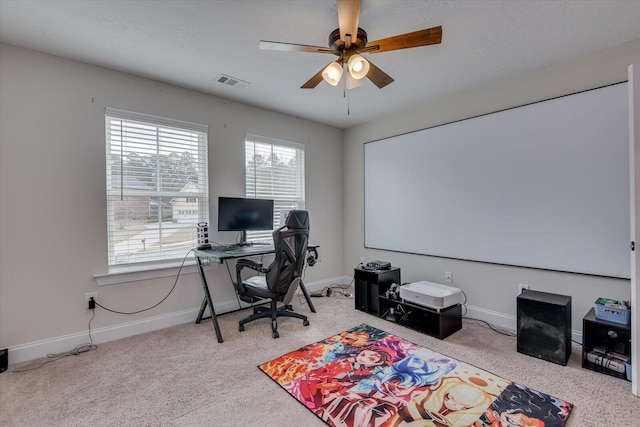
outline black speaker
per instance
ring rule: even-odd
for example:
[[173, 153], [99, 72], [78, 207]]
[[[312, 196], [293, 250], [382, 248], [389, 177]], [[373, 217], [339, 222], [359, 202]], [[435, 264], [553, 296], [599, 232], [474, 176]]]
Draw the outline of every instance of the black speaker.
[[400, 284], [400, 269], [395, 266], [387, 270], [366, 270], [362, 268], [357, 268], [354, 270], [355, 290], [355, 309], [373, 314], [379, 315], [379, 295], [384, 293], [390, 288], [392, 283]]
[[0, 352], [0, 373], [1, 373], [7, 370], [8, 366], [8, 349], [1, 349]]
[[544, 292], [527, 290], [521, 293], [517, 298], [517, 351], [521, 353], [566, 366], [571, 353], [571, 297]]

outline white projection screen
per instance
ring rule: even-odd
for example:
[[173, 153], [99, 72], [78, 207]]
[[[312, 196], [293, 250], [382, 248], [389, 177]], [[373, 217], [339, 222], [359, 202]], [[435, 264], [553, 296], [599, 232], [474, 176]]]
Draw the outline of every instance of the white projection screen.
[[417, 131], [364, 144], [365, 247], [384, 250], [618, 278], [630, 278], [630, 205], [628, 115], [627, 82], [613, 85]]

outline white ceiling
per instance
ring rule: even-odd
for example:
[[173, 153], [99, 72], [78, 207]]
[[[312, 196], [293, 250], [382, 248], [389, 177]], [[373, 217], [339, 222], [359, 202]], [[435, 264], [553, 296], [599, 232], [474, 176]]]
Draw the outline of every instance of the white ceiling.
[[[369, 80], [343, 97], [343, 86], [333, 87], [324, 82], [312, 90], [299, 89], [304, 82], [334, 59], [334, 55], [258, 50], [259, 40], [266, 40], [326, 46], [329, 33], [338, 27], [335, 1], [329, 0], [158, 0], [154, 1], [132, 0], [0, 0], [0, 41], [135, 74], [343, 128], [369, 121], [388, 113], [405, 110], [470, 88], [622, 43], [640, 38], [640, 0], [418, 0], [363, 0], [360, 25], [368, 34], [370, 41], [440, 25], [444, 27], [442, 44], [365, 56], [396, 80], [386, 88], [378, 89]], [[216, 83], [214, 78], [221, 73], [249, 82], [244, 89]]]

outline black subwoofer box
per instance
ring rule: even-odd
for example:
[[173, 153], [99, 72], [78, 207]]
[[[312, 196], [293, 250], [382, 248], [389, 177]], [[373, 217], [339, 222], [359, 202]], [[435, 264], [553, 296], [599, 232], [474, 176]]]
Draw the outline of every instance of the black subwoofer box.
[[517, 351], [521, 353], [562, 365], [566, 365], [571, 353], [571, 297], [544, 292], [527, 290], [518, 295], [517, 300]]

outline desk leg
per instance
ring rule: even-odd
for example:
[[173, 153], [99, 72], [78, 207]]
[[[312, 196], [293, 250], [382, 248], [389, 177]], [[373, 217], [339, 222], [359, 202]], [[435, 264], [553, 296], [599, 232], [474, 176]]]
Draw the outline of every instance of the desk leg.
[[300, 289], [301, 289], [306, 300], [310, 308], [311, 312], [316, 313], [316, 310], [308, 293], [302, 281], [301, 281], [299, 285]]
[[207, 300], [205, 296], [202, 301], [199, 313], [195, 323], [198, 324], [200, 323], [203, 318], [204, 312], [207, 306]]
[[222, 344], [223, 340], [213, 305], [213, 301], [210, 294], [206, 279], [204, 273], [201, 260], [198, 256], [195, 256], [197, 264], [197, 269], [200, 276], [201, 282], [205, 296], [205, 297], [201, 305], [200, 311], [196, 321], [196, 323], [200, 323], [206, 307], [208, 306], [210, 311], [211, 317], [215, 331], [218, 342]]

